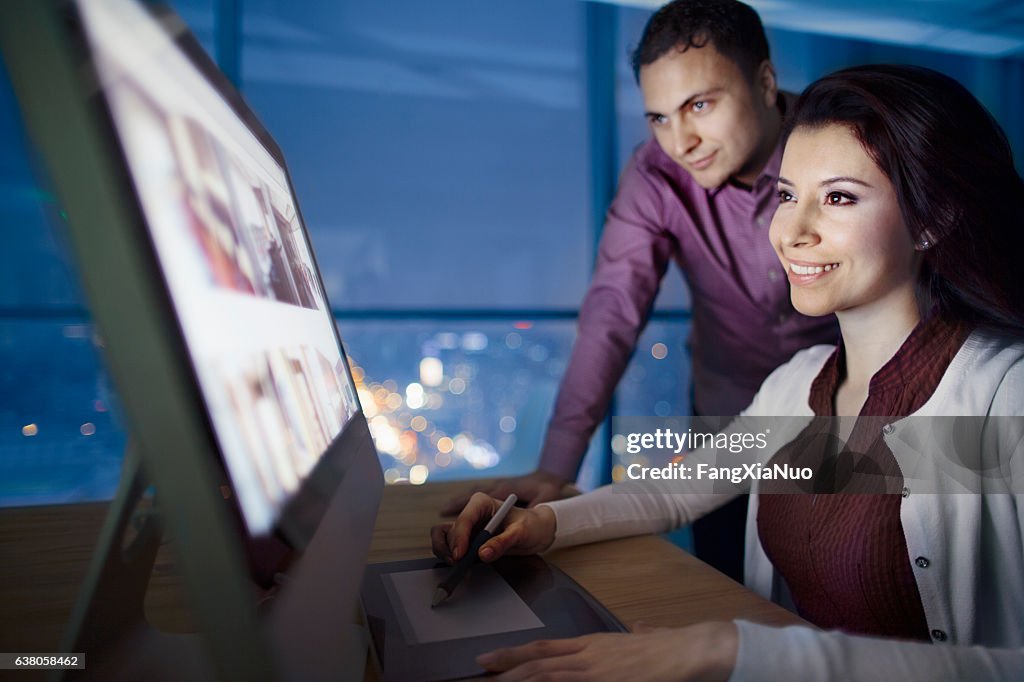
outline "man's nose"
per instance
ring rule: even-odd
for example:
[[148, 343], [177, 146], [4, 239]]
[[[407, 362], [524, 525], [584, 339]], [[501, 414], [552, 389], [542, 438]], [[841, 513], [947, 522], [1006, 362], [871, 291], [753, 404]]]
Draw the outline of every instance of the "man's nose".
[[679, 158], [685, 157], [698, 146], [700, 142], [700, 138], [696, 130], [692, 124], [684, 120], [677, 119], [673, 121], [672, 130], [672, 143], [675, 156]]

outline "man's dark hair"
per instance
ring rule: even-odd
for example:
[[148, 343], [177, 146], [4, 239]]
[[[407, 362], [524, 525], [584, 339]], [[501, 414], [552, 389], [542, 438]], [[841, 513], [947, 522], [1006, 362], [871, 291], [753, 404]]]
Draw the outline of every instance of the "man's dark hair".
[[637, 83], [641, 67], [654, 62], [672, 50], [686, 51], [692, 47], [701, 48], [710, 43], [724, 56], [733, 61], [748, 78], [753, 78], [759, 65], [770, 58], [768, 43], [760, 18], [754, 9], [736, 0], [673, 0], [659, 9], [650, 19], [645, 27], [639, 44], [632, 55], [632, 67]]
[[786, 136], [794, 129], [815, 129], [834, 124], [848, 127], [893, 185], [906, 226], [915, 242], [928, 241], [917, 291], [922, 308], [936, 307], [948, 316], [1015, 332], [1024, 332], [1024, 277], [1020, 273], [1019, 256], [1024, 250], [1024, 182], [1015, 169], [1010, 144], [999, 125], [971, 93], [953, 78], [929, 69], [899, 65], [871, 65], [845, 69], [819, 79], [801, 95], [787, 123]]

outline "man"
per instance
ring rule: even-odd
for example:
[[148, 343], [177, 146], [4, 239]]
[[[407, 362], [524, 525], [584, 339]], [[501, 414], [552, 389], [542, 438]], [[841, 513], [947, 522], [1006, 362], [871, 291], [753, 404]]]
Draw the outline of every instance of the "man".
[[[574, 480], [591, 435], [602, 418], [631, 355], [670, 261], [678, 263], [692, 292], [693, 310], [691, 338], [694, 412], [699, 415], [730, 417], [746, 407], [767, 375], [803, 347], [837, 341], [835, 318], [807, 318], [791, 307], [787, 278], [768, 240], [768, 228], [778, 202], [775, 188], [782, 152], [780, 136], [786, 101], [779, 93], [764, 31], [756, 11], [736, 0], [676, 0], [662, 7], [648, 22], [632, 61], [653, 138], [637, 149], [623, 174], [602, 235], [596, 269], [579, 314], [579, 331], [550, 422], [537, 472], [493, 486], [488, 492], [500, 498], [513, 491], [532, 505], [558, 497], [565, 482]], [[742, 539], [746, 502], [743, 497], [694, 525], [697, 555], [738, 580], [742, 580]], [[457, 511], [466, 499], [453, 500], [445, 512]]]

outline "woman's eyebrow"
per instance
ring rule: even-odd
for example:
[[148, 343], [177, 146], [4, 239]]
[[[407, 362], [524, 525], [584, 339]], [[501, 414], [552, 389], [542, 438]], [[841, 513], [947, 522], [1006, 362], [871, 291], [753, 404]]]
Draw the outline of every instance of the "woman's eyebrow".
[[[847, 182], [857, 184], [869, 188], [874, 188], [871, 184], [857, 178], [846, 176], [836, 176], [824, 180], [819, 183], [821, 187], [840, 182]], [[777, 184], [784, 184], [790, 186], [794, 186], [793, 182], [784, 177], [780, 176], [777, 180]]]
[[819, 183], [819, 187], [841, 182], [847, 182], [857, 184], [865, 187], [872, 188], [872, 185], [860, 179], [848, 176], [837, 176], [825, 180]]

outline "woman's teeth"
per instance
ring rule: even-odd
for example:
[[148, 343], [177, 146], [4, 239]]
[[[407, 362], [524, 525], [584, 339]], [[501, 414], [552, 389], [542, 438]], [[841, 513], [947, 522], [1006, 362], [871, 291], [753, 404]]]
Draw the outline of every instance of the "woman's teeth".
[[809, 266], [799, 265], [791, 263], [790, 266], [791, 271], [798, 275], [812, 275], [833, 270], [839, 267], [839, 263], [825, 264], [827, 265]]

